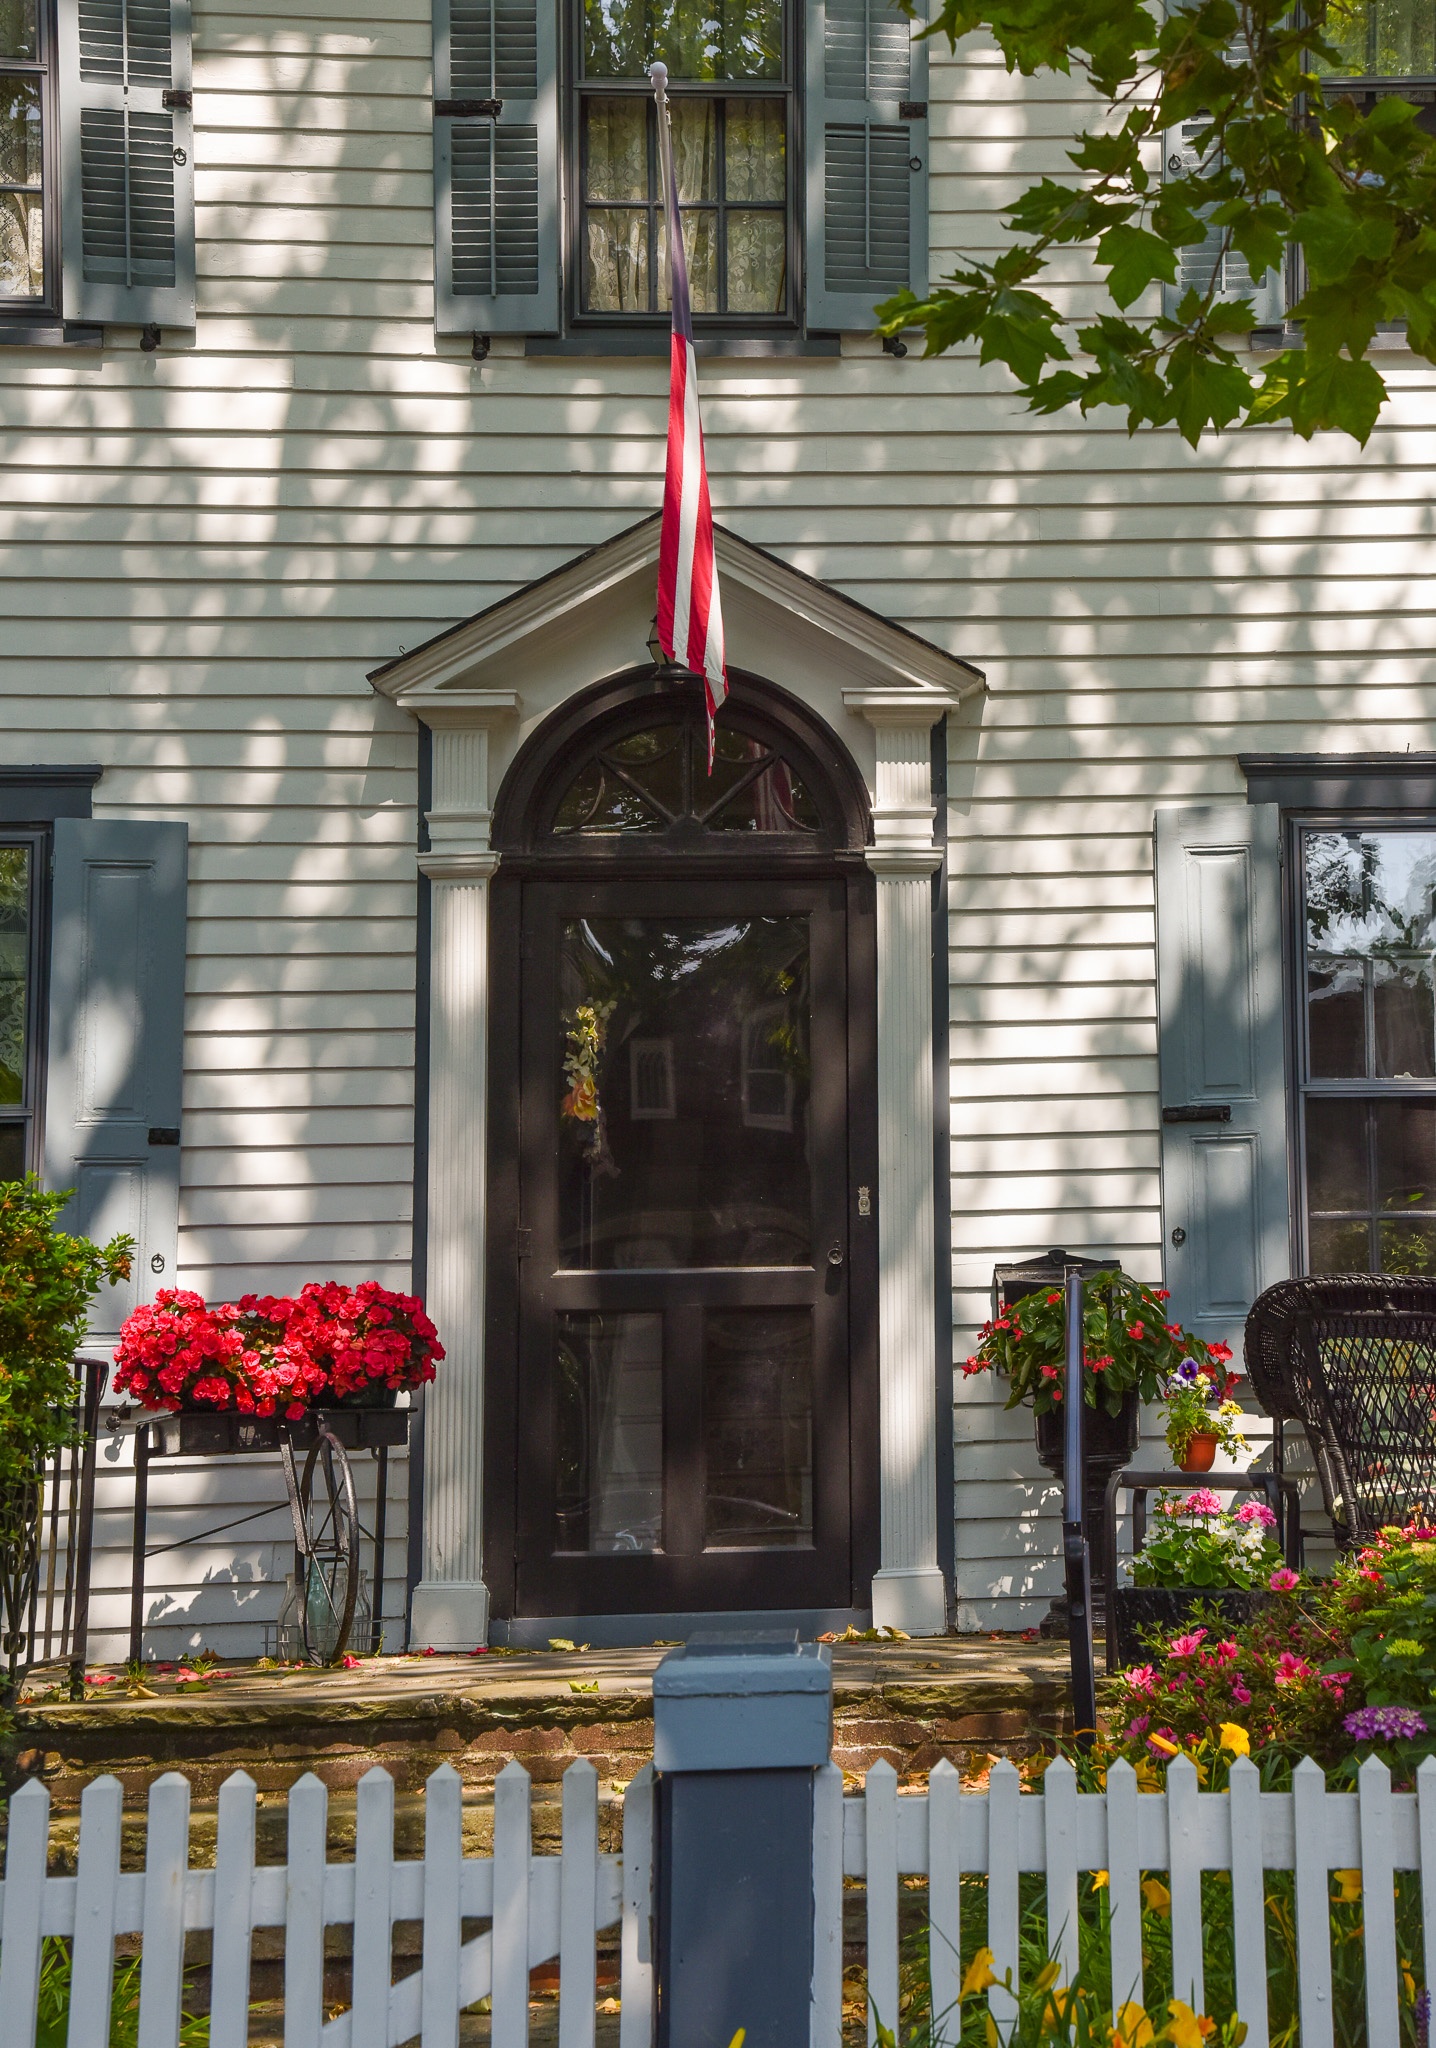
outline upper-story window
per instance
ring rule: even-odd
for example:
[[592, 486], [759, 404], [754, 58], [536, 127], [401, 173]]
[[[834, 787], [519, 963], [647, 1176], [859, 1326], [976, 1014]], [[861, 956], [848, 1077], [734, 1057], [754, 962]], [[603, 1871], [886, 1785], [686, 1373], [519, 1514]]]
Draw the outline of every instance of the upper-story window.
[[892, 0], [434, 0], [436, 321], [440, 333], [572, 338], [577, 345], [649, 345], [667, 320], [668, 300], [656, 123], [648, 66], [665, 62], [696, 329], [700, 339], [873, 331], [875, 305], [905, 285], [925, 291], [928, 246], [926, 50]]
[[[1436, 10], [1428, 0], [1332, 0], [1323, 25], [1325, 37], [1341, 54], [1341, 61], [1334, 67], [1319, 62], [1317, 69], [1327, 72], [1333, 83], [1349, 81], [1397, 89], [1415, 82], [1436, 87]], [[1421, 93], [1417, 105], [1431, 106], [1432, 93]]]
[[572, 99], [580, 203], [576, 213], [578, 312], [585, 316], [647, 316], [666, 311], [669, 305], [655, 103], [646, 82], [648, 66], [659, 59], [669, 67], [674, 153], [694, 314], [740, 316], [744, 322], [787, 318], [791, 309], [789, 150], [793, 65], [783, 0], [761, 0], [741, 8], [731, 0], [670, 0], [659, 9], [642, 0], [580, 0], [579, 73]]
[[1436, 1275], [1436, 833], [1430, 826], [1301, 829], [1303, 1016], [1300, 1043], [1307, 1271]]
[[57, 300], [58, 280], [54, 275], [58, 230], [53, 204], [54, 190], [48, 164], [53, 124], [50, 65], [54, 31], [39, 0], [4, 0], [0, 7], [0, 154], [0, 303], [22, 302], [28, 308]]

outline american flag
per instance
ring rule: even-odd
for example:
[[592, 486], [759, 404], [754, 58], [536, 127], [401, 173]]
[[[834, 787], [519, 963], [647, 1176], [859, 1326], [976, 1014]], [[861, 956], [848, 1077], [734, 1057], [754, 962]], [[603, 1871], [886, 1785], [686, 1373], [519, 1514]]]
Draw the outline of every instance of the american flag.
[[666, 473], [660, 545], [657, 602], [657, 635], [666, 658], [704, 677], [710, 774], [714, 755], [714, 719], [727, 694], [725, 646], [698, 396], [689, 289], [666, 98], [667, 68], [657, 62], [649, 69], [656, 99], [672, 311], [670, 394]]

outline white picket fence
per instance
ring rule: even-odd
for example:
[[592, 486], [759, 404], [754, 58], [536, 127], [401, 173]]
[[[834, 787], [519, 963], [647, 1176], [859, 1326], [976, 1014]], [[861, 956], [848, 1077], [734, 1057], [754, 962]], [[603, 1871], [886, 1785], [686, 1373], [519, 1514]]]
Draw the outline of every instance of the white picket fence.
[[[68, 2048], [108, 2048], [116, 1935], [141, 1935], [139, 2048], [175, 2048], [181, 2020], [186, 1932], [213, 1930], [210, 2048], [247, 2048], [252, 1929], [284, 1929], [284, 2048], [393, 2048], [418, 2036], [426, 2048], [456, 2048], [461, 2009], [490, 1996], [492, 2048], [525, 2048], [529, 2035], [530, 1969], [559, 1958], [561, 2048], [593, 2048], [596, 2010], [596, 1933], [621, 1922], [621, 2048], [651, 2048], [652, 1769], [646, 1766], [624, 1793], [622, 1855], [599, 1853], [598, 1780], [592, 1766], [580, 1760], [564, 1774], [561, 1856], [533, 1855], [529, 1774], [511, 1762], [494, 1782], [493, 1856], [465, 1857], [462, 1842], [462, 1782], [451, 1766], [440, 1766], [427, 1781], [423, 1859], [394, 1859], [394, 1782], [382, 1768], [369, 1771], [359, 1783], [354, 1861], [327, 1862], [328, 1789], [310, 1773], [288, 1795], [287, 1865], [256, 1865], [256, 1787], [241, 1771], [221, 1787], [214, 1868], [189, 1869], [190, 1786], [182, 1774], [166, 1773], [150, 1789], [145, 1871], [121, 1874], [122, 1787], [114, 1777], [98, 1777], [83, 1792], [76, 1876], [46, 1876], [50, 1799], [44, 1785], [31, 1781], [11, 1800], [5, 1877], [0, 1889], [0, 2048], [33, 2048], [43, 1937], [74, 1937]], [[353, 1929], [351, 2009], [325, 2020], [325, 1928]], [[392, 1927], [399, 1920], [423, 1922], [421, 1967], [392, 1982]], [[492, 1927], [465, 1943], [463, 1920], [489, 1919]]]
[[[1004, 1760], [993, 1765], [986, 1795], [964, 1793], [957, 1769], [943, 1761], [931, 1773], [926, 1796], [899, 1796], [895, 1772], [883, 1762], [868, 1772], [863, 1796], [843, 1799], [841, 1774], [831, 1765], [819, 1773], [815, 1875], [814, 2048], [832, 2048], [840, 2037], [842, 1877], [865, 1879], [869, 2043], [875, 2039], [874, 2012], [891, 2026], [898, 2009], [898, 1877], [927, 1875], [933, 2014], [953, 2013], [960, 1988], [960, 1877], [987, 1875], [986, 1937], [997, 1976], [1018, 1985], [1019, 1875], [1044, 1872], [1048, 1939], [1065, 1983], [1076, 1974], [1079, 1874], [1109, 1871], [1111, 1979], [1115, 1998], [1143, 2004], [1142, 1874], [1167, 1874], [1174, 1994], [1204, 2012], [1201, 1873], [1231, 1872], [1236, 2001], [1248, 2029], [1245, 2048], [1269, 2048], [1264, 1872], [1294, 1871], [1301, 2048], [1333, 2048], [1330, 1871], [1359, 1869], [1362, 1876], [1367, 2048], [1400, 2048], [1394, 1873], [1401, 1869], [1422, 1872], [1423, 1982], [1436, 1988], [1436, 1758], [1421, 1764], [1415, 1793], [1393, 1794], [1387, 1767], [1374, 1757], [1361, 1766], [1357, 1793], [1328, 1792], [1321, 1769], [1308, 1759], [1296, 1768], [1292, 1793], [1263, 1793], [1256, 1767], [1243, 1758], [1232, 1765], [1230, 1792], [1202, 1793], [1192, 1761], [1173, 1761], [1162, 1793], [1142, 1793], [1130, 1764], [1110, 1767], [1104, 1794], [1080, 1794], [1072, 1766], [1060, 1759], [1047, 1767], [1042, 1795], [1023, 1794], [1016, 1769]], [[988, 1991], [989, 2007], [1004, 2041], [1014, 2021], [1013, 1999], [1000, 1983]]]
[[[99, 1777], [83, 1793], [77, 1875], [48, 1877], [49, 1793], [33, 1781], [11, 1800], [5, 1878], [0, 1887], [0, 2048], [32, 2048], [43, 1937], [74, 1940], [68, 2048], [107, 2048], [116, 1936], [141, 1935], [140, 2048], [177, 2048], [188, 1930], [213, 1930], [210, 2048], [246, 2048], [253, 1929], [284, 1929], [284, 2048], [457, 2048], [459, 2011], [489, 1995], [493, 2048], [527, 2048], [532, 1967], [559, 1959], [559, 2048], [594, 2048], [597, 1932], [620, 1927], [620, 2048], [650, 2048], [653, 2026], [653, 1773], [646, 1767], [624, 1793], [622, 1855], [600, 1853], [597, 1776], [581, 1761], [564, 1775], [561, 1855], [533, 1854], [529, 1776], [514, 1762], [495, 1781], [493, 1856], [464, 1857], [460, 1778], [444, 1765], [427, 1781], [423, 1859], [394, 1859], [394, 1783], [381, 1768], [359, 1782], [354, 1861], [327, 1861], [328, 1793], [316, 1776], [304, 1776], [289, 1793], [287, 1866], [256, 1865], [256, 1787], [241, 1771], [222, 1787], [214, 1868], [189, 1869], [189, 1783], [172, 1772], [151, 1787], [145, 1871], [121, 1874], [122, 1787]], [[960, 1989], [961, 1877], [987, 1877], [984, 1937], [999, 1975], [1018, 1983], [1019, 1875], [1044, 1873], [1047, 1923], [1065, 1981], [1075, 1973], [1079, 1877], [1109, 1871], [1111, 1979], [1118, 1997], [1143, 2003], [1142, 1874], [1166, 1873], [1175, 1992], [1204, 2011], [1201, 1872], [1231, 1872], [1237, 2004], [1252, 2048], [1268, 2047], [1264, 1873], [1294, 1870], [1301, 2048], [1333, 2048], [1329, 1872], [1361, 1870], [1368, 2048], [1400, 2048], [1394, 1872], [1422, 1872], [1423, 1980], [1436, 1986], [1436, 1759], [1422, 1765], [1415, 1794], [1393, 1794], [1385, 1766], [1369, 1759], [1354, 1793], [1330, 1793], [1316, 1764], [1301, 1764], [1291, 1794], [1265, 1794], [1249, 1761], [1233, 1765], [1230, 1792], [1202, 1793], [1190, 1761], [1174, 1761], [1163, 1793], [1142, 1793], [1128, 1764], [1111, 1767], [1104, 1794], [1080, 1794], [1071, 1765], [1053, 1762], [1042, 1795], [1024, 1794], [1012, 1764], [994, 1764], [985, 1793], [967, 1792], [951, 1764], [937, 1765], [923, 1794], [901, 1794], [891, 1766], [875, 1764], [860, 1795], [844, 1797], [842, 1773], [831, 1763], [816, 1774], [811, 2048], [840, 2048], [844, 1877], [864, 1880], [870, 2037], [898, 2013], [900, 1877], [926, 1875], [934, 2013], [952, 2011]], [[351, 2009], [325, 2019], [325, 1929], [353, 1928]], [[392, 1981], [392, 1926], [422, 1921], [421, 1967]], [[1001, 1983], [987, 1994], [1002, 2039], [1013, 2026], [1013, 1999]], [[464, 1942], [463, 1920], [490, 1920], [486, 1932]]]

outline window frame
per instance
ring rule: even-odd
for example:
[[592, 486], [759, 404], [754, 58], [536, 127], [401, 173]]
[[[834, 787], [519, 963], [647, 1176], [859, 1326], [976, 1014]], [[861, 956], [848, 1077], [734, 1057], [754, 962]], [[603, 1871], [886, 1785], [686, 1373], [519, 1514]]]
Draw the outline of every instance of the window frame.
[[1304, 1275], [1312, 1273], [1306, 1119], [1307, 1099], [1361, 1101], [1436, 1101], [1436, 1076], [1404, 1080], [1393, 1077], [1335, 1077], [1313, 1080], [1310, 1075], [1304, 844], [1307, 834], [1380, 832], [1436, 835], [1436, 802], [1428, 806], [1385, 809], [1363, 806], [1337, 810], [1307, 806], [1284, 813], [1283, 854], [1288, 880], [1287, 892], [1289, 1093], [1289, 1153], [1292, 1169], [1292, 1221], [1296, 1271]]
[[[694, 341], [750, 338], [788, 340], [805, 333], [803, 189], [805, 159], [803, 117], [804, 90], [803, 9], [799, 0], [783, 0], [783, 76], [779, 79], [692, 81], [670, 79], [667, 90], [670, 101], [686, 98], [731, 99], [764, 97], [782, 100], [786, 110], [784, 221], [787, 265], [787, 309], [779, 314], [693, 312]], [[582, 310], [584, 206], [583, 179], [583, 105], [586, 98], [634, 98], [641, 87], [637, 80], [585, 80], [582, 65], [584, 0], [570, 0], [564, 9], [560, 57], [560, 159], [565, 203], [561, 245], [563, 267], [562, 308], [567, 336], [652, 337], [666, 333], [671, 325], [669, 311], [601, 313]]]
[[0, 850], [23, 846], [29, 849], [30, 860], [25, 1033], [21, 1101], [15, 1105], [0, 1102], [0, 1126], [20, 1125], [24, 1130], [25, 1171], [39, 1173], [43, 1154], [46, 1035], [43, 1026], [47, 1010], [50, 856], [52, 833], [47, 827], [17, 827], [0, 822]]
[[36, 76], [40, 81], [42, 138], [41, 159], [42, 261], [45, 290], [38, 296], [19, 296], [0, 291], [0, 333], [9, 326], [33, 324], [37, 318], [59, 320], [62, 308], [61, 192], [60, 187], [57, 0], [35, 0], [37, 55], [33, 60], [0, 57], [0, 73]]

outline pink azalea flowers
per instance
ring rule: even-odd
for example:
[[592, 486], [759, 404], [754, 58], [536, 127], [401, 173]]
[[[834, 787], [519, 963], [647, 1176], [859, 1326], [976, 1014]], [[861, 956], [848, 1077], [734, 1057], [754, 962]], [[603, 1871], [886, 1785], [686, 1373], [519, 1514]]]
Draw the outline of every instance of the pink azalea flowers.
[[1275, 1675], [1275, 1685], [1280, 1688], [1291, 1687], [1303, 1685], [1316, 1675], [1312, 1666], [1302, 1657], [1292, 1652], [1282, 1652], [1277, 1661]]
[[1203, 1628], [1198, 1628], [1187, 1633], [1173, 1638], [1168, 1646], [1168, 1655], [1175, 1657], [1191, 1657], [1197, 1655], [1208, 1631]]
[[1299, 1575], [1289, 1567], [1284, 1566], [1272, 1571], [1268, 1581], [1269, 1589], [1274, 1592], [1287, 1592], [1295, 1590], [1299, 1583]]

